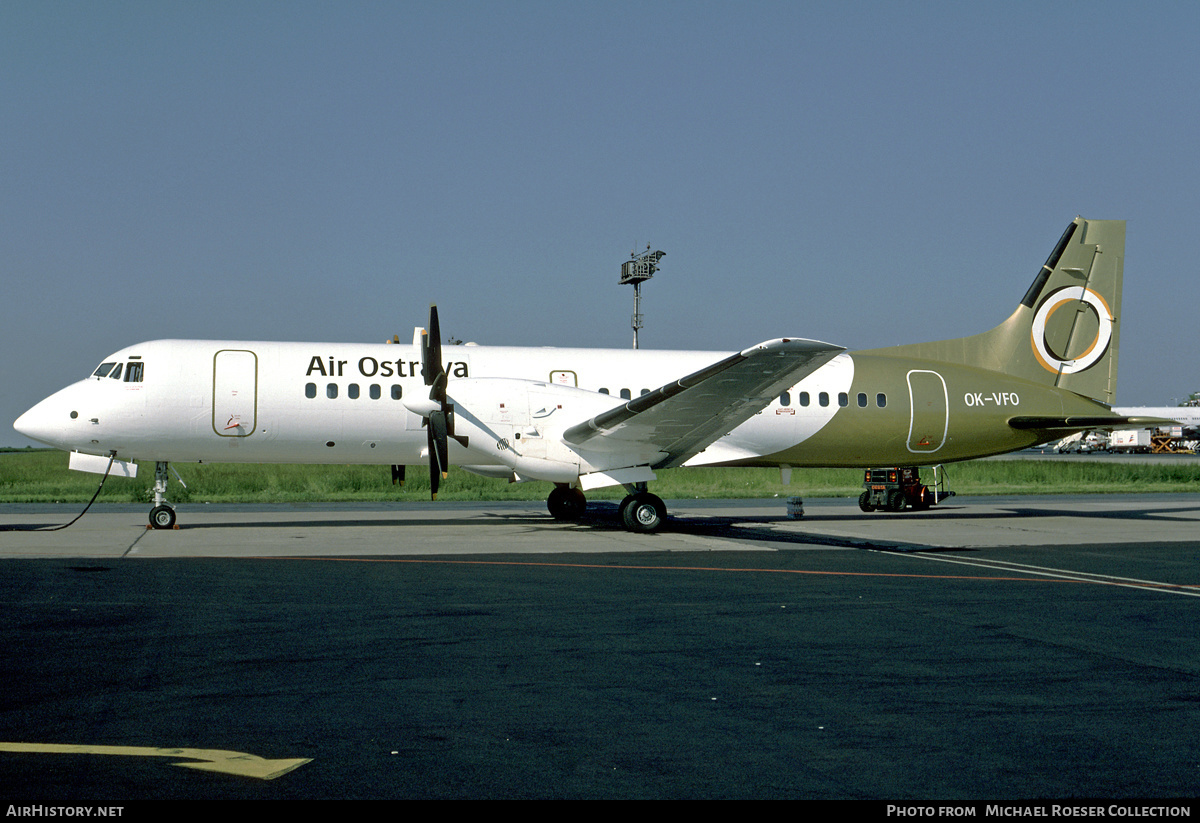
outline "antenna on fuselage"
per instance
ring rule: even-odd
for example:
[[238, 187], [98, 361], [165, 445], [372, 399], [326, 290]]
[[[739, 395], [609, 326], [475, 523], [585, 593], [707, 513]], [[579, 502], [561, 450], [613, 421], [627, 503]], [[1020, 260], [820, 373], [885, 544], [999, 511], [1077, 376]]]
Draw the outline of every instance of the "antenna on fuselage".
[[640, 309], [640, 289], [641, 283], [651, 278], [658, 268], [658, 262], [666, 253], [660, 250], [650, 251], [651, 246], [647, 244], [646, 251], [640, 254], [632, 253], [629, 260], [622, 264], [619, 284], [632, 284], [634, 288], [634, 309], [632, 317], [633, 339], [633, 348], [637, 349], [639, 345], [638, 336], [643, 324], [643, 316]]

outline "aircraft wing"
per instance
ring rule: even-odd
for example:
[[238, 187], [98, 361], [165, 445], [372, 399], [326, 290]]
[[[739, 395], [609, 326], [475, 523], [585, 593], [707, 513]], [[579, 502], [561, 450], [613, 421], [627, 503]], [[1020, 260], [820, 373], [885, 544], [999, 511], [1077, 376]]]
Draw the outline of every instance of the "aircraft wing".
[[563, 436], [566, 443], [592, 451], [639, 451], [653, 454], [651, 468], [676, 467], [766, 407], [783, 391], [819, 368], [845, 349], [822, 342], [794, 338], [771, 340], [745, 350], [567, 429]]

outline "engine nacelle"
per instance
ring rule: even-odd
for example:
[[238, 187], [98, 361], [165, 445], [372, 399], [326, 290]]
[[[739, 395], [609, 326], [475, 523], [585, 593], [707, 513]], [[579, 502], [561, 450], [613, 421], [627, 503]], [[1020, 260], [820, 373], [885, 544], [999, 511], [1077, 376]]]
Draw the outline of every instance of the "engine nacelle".
[[[468, 378], [452, 381], [447, 389], [448, 399], [454, 406], [456, 434], [469, 437], [469, 449], [489, 463], [495, 461], [507, 467], [519, 477], [563, 483], [575, 483], [580, 475], [613, 466], [599, 465], [565, 443], [561, 434], [567, 429], [623, 402], [618, 398], [569, 386], [507, 378]], [[606, 455], [603, 464], [612, 462], [611, 456]]]

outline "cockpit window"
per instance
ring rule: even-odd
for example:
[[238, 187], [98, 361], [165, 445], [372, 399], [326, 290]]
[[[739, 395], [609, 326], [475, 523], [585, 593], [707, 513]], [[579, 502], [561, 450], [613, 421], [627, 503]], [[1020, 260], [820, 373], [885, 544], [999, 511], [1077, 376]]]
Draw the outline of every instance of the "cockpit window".
[[100, 378], [107, 377], [114, 380], [121, 380], [124, 372], [124, 382], [143, 382], [144, 376], [144, 363], [139, 360], [132, 360], [125, 364], [118, 362], [104, 362], [93, 372], [93, 376]]

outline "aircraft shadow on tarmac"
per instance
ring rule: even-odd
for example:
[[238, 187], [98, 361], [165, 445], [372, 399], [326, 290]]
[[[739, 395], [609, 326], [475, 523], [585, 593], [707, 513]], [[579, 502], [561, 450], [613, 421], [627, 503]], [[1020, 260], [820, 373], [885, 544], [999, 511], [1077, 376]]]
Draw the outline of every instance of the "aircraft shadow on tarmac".
[[[1187, 507], [1176, 506], [1153, 508], [1090, 510], [1075, 510], [1065, 503], [1060, 508], [1029, 507], [1017, 505], [999, 505], [990, 511], [981, 511], [968, 505], [944, 506], [925, 512], [889, 514], [877, 513], [869, 516], [899, 518], [928, 517], [961, 521], [983, 521], [1006, 520], [1017, 518], [1029, 519], [1069, 517], [1084, 520], [1103, 519], [1128, 521], [1145, 520], [1156, 522], [1164, 520], [1195, 521], [1200, 511], [1200, 504]], [[806, 516], [803, 520], [834, 522], [860, 519], [857, 513], [848, 514]]]
[[[854, 538], [837, 535], [825, 535], [808, 529], [792, 532], [769, 528], [775, 524], [784, 523], [812, 525], [891, 520], [899, 523], [926, 520], [932, 525], [937, 522], [986, 523], [1015, 520], [1032, 521], [1068, 517], [1083, 520], [1106, 520], [1155, 523], [1167, 521], [1197, 522], [1200, 505], [1081, 510], [1063, 506], [1037, 507], [1018, 505], [991, 505], [987, 511], [966, 504], [945, 506], [921, 512], [886, 513], [882, 512], [867, 514], [849, 508], [843, 513], [809, 513], [799, 520], [783, 515], [758, 515], [709, 516], [685, 510], [673, 514], [664, 525], [663, 531], [703, 536], [735, 538], [744, 541], [761, 541], [774, 543], [819, 544], [870, 548], [891, 547], [918, 550], [917, 546], [883, 538]], [[618, 530], [622, 529], [615, 505], [598, 504], [577, 527]], [[500, 516], [508, 518], [522, 517], [531, 520], [543, 520], [524, 513]], [[948, 549], [928, 547], [930, 551]]]

